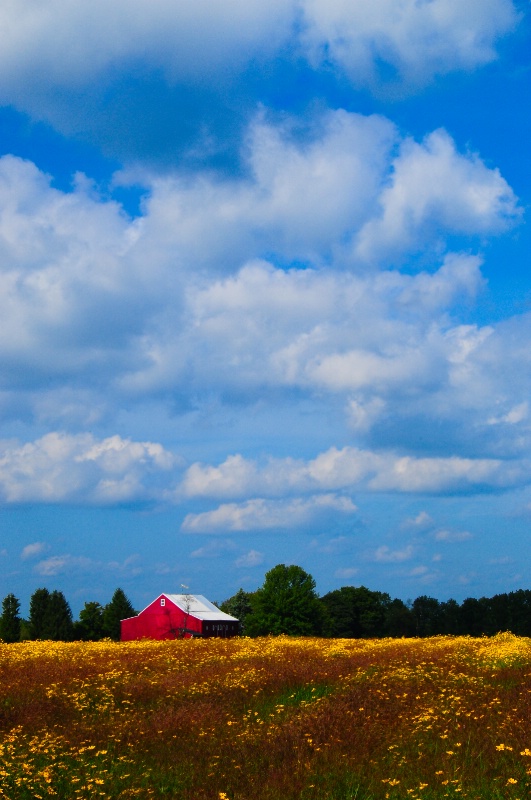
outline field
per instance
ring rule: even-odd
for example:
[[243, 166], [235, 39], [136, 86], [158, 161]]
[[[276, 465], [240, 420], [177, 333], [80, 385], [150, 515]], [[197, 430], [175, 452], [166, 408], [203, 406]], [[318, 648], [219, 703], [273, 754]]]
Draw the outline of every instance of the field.
[[0, 717], [1, 721], [0, 798], [173, 798], [187, 800], [374, 800], [382, 798], [521, 798], [531, 797], [531, 640], [502, 634], [490, 639], [439, 637], [430, 639], [342, 640], [280, 638], [117, 643], [74, 643], [34, 642], [0, 646]]

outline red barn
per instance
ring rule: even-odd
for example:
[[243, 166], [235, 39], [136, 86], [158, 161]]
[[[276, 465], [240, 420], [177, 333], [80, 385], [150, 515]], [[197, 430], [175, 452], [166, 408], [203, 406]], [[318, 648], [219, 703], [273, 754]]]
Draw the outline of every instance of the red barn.
[[213, 637], [229, 637], [239, 634], [239, 620], [221, 611], [202, 595], [162, 594], [136, 616], [121, 621], [121, 641], [130, 641], [144, 638], [159, 639], [167, 639], [188, 638], [192, 636]]

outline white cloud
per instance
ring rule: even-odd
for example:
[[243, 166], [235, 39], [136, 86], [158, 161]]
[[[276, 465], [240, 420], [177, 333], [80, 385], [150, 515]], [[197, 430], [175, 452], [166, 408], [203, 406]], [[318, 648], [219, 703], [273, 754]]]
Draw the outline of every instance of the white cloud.
[[138, 564], [139, 556], [135, 554], [126, 558], [121, 562], [113, 561], [107, 562], [103, 562], [82, 556], [74, 556], [70, 554], [52, 556], [37, 563], [34, 568], [34, 572], [42, 576], [49, 577], [55, 576], [61, 574], [71, 574], [79, 572], [99, 572], [104, 570], [119, 574], [123, 576], [134, 577], [142, 573], [142, 567]]
[[[168, 83], [230, 82], [252, 60], [258, 68], [287, 46], [299, 58], [305, 56], [318, 67], [325, 59], [346, 72], [354, 83], [374, 85], [385, 82], [385, 74], [377, 69], [382, 62], [396, 72], [398, 82], [414, 87], [429, 82], [433, 76], [457, 69], [471, 69], [494, 60], [496, 40], [514, 27], [517, 17], [511, 0], [469, 0], [465, 5], [457, 0], [436, 0], [423, 4], [410, 0], [359, 0], [355, 4], [344, 0], [274, 0], [266, 5], [256, 0], [218, 0], [214, 5], [205, 0], [189, 4], [167, 0], [116, 0], [110, 5], [102, 0], [85, 3], [68, 0], [44, 0], [21, 7], [15, 0], [6, 0], [0, 11], [0, 29], [4, 31], [0, 53], [0, 87], [4, 100], [43, 114], [43, 95], [52, 99], [66, 89], [80, 90], [100, 81], [105, 86], [113, 78], [134, 69], [140, 77], [160, 72]], [[302, 24], [293, 25], [298, 14]]]
[[[451, 393], [439, 406], [448, 409], [477, 397], [488, 417], [513, 419], [524, 398], [505, 408], [495, 387], [472, 394], [466, 384], [460, 397], [460, 373], [492, 383], [496, 372], [476, 361], [484, 342], [494, 330], [451, 326], [451, 305], [473, 299], [483, 285], [479, 257], [446, 253], [434, 273], [351, 272], [359, 267], [352, 253], [360, 234], [371, 251], [366, 234], [371, 225], [379, 230], [370, 241], [398, 253], [406, 246], [415, 251], [426, 238], [426, 213], [436, 227], [432, 235], [443, 239], [460, 225], [469, 233], [497, 232], [515, 212], [513, 195], [496, 170], [488, 170], [477, 158], [457, 153], [451, 140], [439, 133], [422, 144], [409, 143], [391, 171], [390, 156], [400, 137], [388, 120], [336, 111], [324, 115], [313, 141], [296, 140], [288, 124], [278, 127], [259, 118], [249, 131], [247, 178], [224, 180], [205, 174], [154, 179], [141, 219], [129, 221], [115, 203], [103, 201], [81, 178], [71, 193], [58, 192], [32, 164], [13, 157], [0, 158], [0, 309], [11, 334], [0, 343], [5, 408], [16, 416], [21, 406], [51, 427], [72, 423], [92, 426], [119, 405], [177, 391], [195, 397], [201, 393], [230, 391], [243, 396], [260, 388], [344, 393], [349, 422], [358, 433], [367, 433], [383, 415], [394, 416], [397, 404], [407, 404], [407, 387], [414, 383], [418, 391]], [[285, 270], [255, 257], [263, 251], [277, 251], [282, 259], [309, 258], [314, 268]], [[419, 163], [436, 163], [451, 191], [431, 179], [417, 192]], [[394, 224], [405, 215], [413, 220], [407, 230]], [[394, 208], [391, 221], [379, 209]], [[418, 203], [417, 215], [408, 213], [411, 203]]]
[[529, 412], [528, 401], [523, 401], [513, 407], [506, 413], [498, 417], [493, 417], [488, 420], [488, 424], [508, 424], [515, 425], [524, 421], [528, 418]]
[[494, 43], [499, 36], [512, 29], [516, 20], [515, 8], [509, 0], [470, 0], [464, 4], [456, 0], [436, 0], [420, 3], [413, 0], [363, 0], [353, 3], [348, 0], [307, 0], [304, 4], [307, 27], [305, 41], [315, 62], [330, 61], [343, 67], [355, 83], [368, 83], [374, 87], [385, 85], [386, 73], [378, 69], [378, 64], [384, 63], [395, 71], [393, 83], [404, 82], [415, 85], [425, 85], [436, 75], [446, 73], [454, 69], [470, 69], [495, 59]]
[[395, 563], [410, 560], [414, 554], [414, 549], [411, 544], [400, 550], [391, 550], [387, 545], [383, 545], [378, 547], [374, 553], [374, 560], [378, 562], [389, 563]]
[[311, 497], [307, 499], [295, 498], [284, 500], [268, 500], [261, 498], [252, 499], [240, 504], [234, 503], [223, 504], [213, 511], [187, 514], [180, 529], [189, 533], [214, 533], [226, 531], [239, 532], [258, 530], [287, 529], [310, 523], [322, 514], [338, 513], [351, 514], [358, 510], [349, 498], [327, 494]]
[[33, 558], [39, 555], [44, 552], [47, 547], [46, 543], [40, 542], [37, 542], [26, 545], [23, 549], [20, 556], [22, 560], [25, 560]]
[[216, 540], [211, 540], [205, 545], [191, 552], [190, 557], [195, 559], [216, 558], [222, 554], [235, 550], [236, 546], [231, 540], [226, 540], [222, 541]]
[[109, 571], [114, 572], [127, 577], [134, 577], [142, 573], [143, 569], [139, 563], [140, 557], [138, 554], [134, 554], [127, 557], [122, 561], [111, 561], [104, 564], [103, 568]]
[[84, 572], [92, 570], [96, 568], [95, 562], [91, 558], [73, 556], [67, 553], [66, 555], [54, 556], [39, 562], [34, 566], [34, 571], [41, 576], [50, 577], [65, 573], [69, 573], [80, 571]]
[[[275, 497], [289, 492], [355, 490], [413, 492], [471, 492], [522, 485], [530, 479], [531, 463], [517, 460], [505, 462], [497, 459], [473, 459], [454, 456], [446, 457], [418, 458], [398, 455], [392, 452], [378, 453], [345, 446], [341, 449], [331, 448], [308, 461], [289, 459], [270, 459], [263, 464], [232, 456], [216, 468], [199, 464], [192, 465], [185, 475], [181, 488], [182, 493], [190, 497], [240, 497], [255, 491]], [[233, 479], [233, 465], [237, 465], [238, 480]], [[224, 481], [219, 480], [219, 475], [224, 476]]]
[[424, 565], [420, 565], [411, 569], [408, 573], [409, 576], [414, 577], [426, 577], [429, 572], [428, 568]]
[[429, 514], [425, 511], [420, 511], [415, 517], [406, 519], [404, 523], [403, 522], [403, 527], [422, 528], [429, 527], [433, 525], [433, 520]]
[[343, 567], [345, 568], [340, 568], [335, 571], [334, 576], [340, 579], [347, 579], [347, 580], [352, 578], [359, 573], [359, 569], [354, 567]]
[[200, 0], [192, 5], [167, 0], [116, 0], [110, 5], [101, 0], [94, 0], [89, 4], [64, 0], [43, 0], [23, 8], [8, 0], [0, 10], [0, 28], [7, 33], [3, 37], [0, 62], [1, 86], [8, 97], [14, 92], [19, 102], [49, 87], [84, 87], [108, 71], [125, 71], [143, 63], [145, 70], [162, 69], [170, 82], [209, 75], [212, 80], [221, 71], [232, 72], [251, 56], [270, 53], [286, 38], [294, 9], [291, 4], [275, 0], [265, 6], [255, 0], [239, 1], [219, 0], [214, 6], [206, 0]]
[[462, 234], [499, 231], [511, 224], [521, 215], [513, 192], [498, 171], [487, 168], [477, 156], [458, 154], [454, 143], [444, 130], [432, 132], [421, 144], [410, 140], [405, 140], [395, 161], [391, 184], [383, 190], [380, 199], [382, 210], [381, 217], [370, 220], [361, 230], [356, 248], [359, 255], [370, 260], [378, 260], [390, 253], [394, 258], [402, 251], [407, 251], [437, 240], [440, 232]]
[[[11, 334], [0, 342], [0, 412], [8, 419], [37, 419], [45, 430], [90, 428], [116, 420], [116, 409], [127, 407], [139, 416], [142, 403], [151, 401], [193, 407], [204, 397], [254, 403], [258, 394], [274, 416], [277, 397], [289, 403], [338, 396], [358, 441], [369, 445], [340, 466], [350, 474], [344, 486], [362, 483], [377, 489], [430, 491], [430, 481], [416, 469], [434, 471], [432, 486], [457, 488], [461, 468], [464, 488], [480, 485], [482, 469], [487, 486], [520, 481], [521, 467], [509, 478], [510, 463], [500, 460], [528, 451], [531, 435], [526, 403], [531, 391], [530, 354], [521, 344], [531, 336], [530, 316], [485, 326], [456, 324], [453, 308], [472, 302], [484, 285], [478, 256], [442, 252], [419, 274], [361, 268], [352, 252], [373, 225], [368, 251], [384, 245], [398, 257], [404, 247], [414, 251], [432, 234], [438, 240], [457, 231], [479, 235], [500, 231], [516, 213], [512, 192], [496, 170], [487, 168], [476, 156], [458, 153], [449, 136], [438, 132], [419, 144], [408, 140], [391, 166], [400, 135], [388, 120], [337, 111], [323, 115], [311, 141], [295, 136], [291, 124], [275, 125], [260, 116], [249, 129], [246, 176], [228, 181], [203, 173], [154, 179], [140, 219], [131, 222], [115, 203], [104, 201], [80, 177], [72, 193], [58, 192], [34, 165], [13, 157], [0, 158], [0, 313]], [[0, 490], [6, 498], [70, 499], [89, 495], [94, 502], [117, 502], [143, 496], [145, 474], [162, 473], [170, 458], [159, 446], [110, 438], [85, 450], [59, 481], [55, 455], [48, 483], [24, 470], [44, 444], [9, 458], [24, 459], [23, 477], [13, 479], [0, 465]], [[272, 462], [269, 471], [236, 454], [220, 466], [191, 465], [181, 489], [184, 494], [229, 497], [277, 496], [299, 486], [328, 491], [336, 487], [294, 464]], [[484, 453], [485, 459], [390, 463], [371, 452], [371, 437], [380, 430], [399, 451], [412, 427], [425, 437], [433, 436], [434, 422], [446, 428], [437, 443], [443, 457], [452, 452]], [[279, 259], [310, 258], [307, 269], [281, 268], [255, 256], [277, 250]], [[421, 166], [431, 176], [417, 192]], [[324, 453], [310, 468], [328, 470]], [[396, 227], [404, 215], [412, 224]]]
[[234, 562], [236, 567], [243, 568], [250, 568], [254, 567], [259, 566], [264, 563], [264, 554], [256, 550], [252, 549], [247, 553], [241, 556]]
[[319, 553], [330, 554], [337, 554], [345, 551], [351, 541], [347, 536], [339, 536], [328, 540], [323, 541], [323, 537], [314, 540], [310, 543], [310, 547], [316, 549]]
[[151, 496], [144, 482], [153, 473], [165, 472], [172, 464], [173, 458], [161, 445], [148, 442], [134, 442], [115, 436], [98, 441], [90, 434], [71, 435], [53, 432], [35, 441], [22, 444], [18, 442], [0, 442], [0, 496], [7, 503], [32, 502], [69, 502], [76, 501], [108, 504], [123, 501], [147, 499]]
[[467, 531], [456, 531], [443, 529], [436, 532], [435, 535], [435, 540], [438, 541], [449, 542], [449, 543], [465, 541], [471, 539], [473, 535]]

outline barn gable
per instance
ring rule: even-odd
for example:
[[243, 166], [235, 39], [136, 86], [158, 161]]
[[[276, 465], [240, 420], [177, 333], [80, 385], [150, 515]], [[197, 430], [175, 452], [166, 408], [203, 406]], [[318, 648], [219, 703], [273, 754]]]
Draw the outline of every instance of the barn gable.
[[164, 639], [187, 638], [191, 636], [221, 636], [225, 637], [239, 634], [239, 623], [237, 619], [221, 611], [202, 595], [162, 594], [136, 616], [121, 621], [121, 641], [127, 641], [144, 638]]

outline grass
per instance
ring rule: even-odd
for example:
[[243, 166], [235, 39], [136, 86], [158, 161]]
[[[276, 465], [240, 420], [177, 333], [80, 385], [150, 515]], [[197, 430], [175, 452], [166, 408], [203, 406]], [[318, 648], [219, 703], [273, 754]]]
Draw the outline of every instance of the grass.
[[51, 798], [174, 798], [181, 800], [383, 800], [461, 798], [468, 800], [523, 800], [531, 795], [531, 640], [504, 634], [492, 638], [444, 637], [392, 640], [327, 640], [287, 638], [115, 643], [110, 642], [69, 644], [46, 642], [0, 645], [0, 796], [9, 800]]

